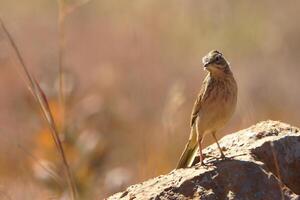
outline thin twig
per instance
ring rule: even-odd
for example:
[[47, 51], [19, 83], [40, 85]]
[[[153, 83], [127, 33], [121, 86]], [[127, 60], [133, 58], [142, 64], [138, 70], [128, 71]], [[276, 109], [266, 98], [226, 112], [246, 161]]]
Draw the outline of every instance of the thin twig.
[[77, 191], [75, 183], [73, 179], [72, 175], [63, 147], [61, 140], [60, 140], [58, 131], [56, 125], [54, 121], [53, 116], [51, 111], [46, 97], [44, 93], [37, 82], [29, 72], [17, 46], [13, 39], [11, 35], [6, 28], [2, 19], [0, 17], [0, 20], [1, 26], [4, 31], [18, 58], [28, 80], [28, 86], [38, 104], [42, 111], [44, 117], [51, 131], [51, 134], [53, 139], [55, 143], [63, 164], [66, 177], [70, 192], [71, 197], [73, 200], [77, 198]]
[[18, 146], [22, 151], [23, 153], [34, 161], [43, 169], [47, 172], [58, 185], [62, 186], [62, 182], [61, 177], [56, 174], [58, 173], [54, 173], [56, 172], [50, 169], [50, 168], [46, 166], [42, 163], [40, 162], [38, 158], [25, 148], [21, 145], [19, 143]]
[[[66, 124], [67, 122], [66, 118], [67, 114], [67, 108], [65, 90], [65, 80], [64, 73], [65, 69], [66, 45], [66, 39], [65, 28], [66, 30], [65, 24], [66, 16], [70, 14], [78, 8], [84, 5], [89, 2], [90, 2], [90, 0], [86, 0], [78, 1], [72, 6], [68, 6], [65, 1], [66, 0], [57, 0], [58, 4], [58, 32], [59, 36], [58, 47], [59, 45], [58, 59], [59, 71], [58, 69], [59, 77], [59, 101], [61, 106], [62, 120], [61, 125], [61, 129], [60, 129], [62, 133], [65, 133]], [[74, 199], [77, 195], [77, 191], [75, 187], [75, 184], [72, 184], [73, 188], [73, 193]]]
[[66, 98], [65, 89], [65, 80], [64, 73], [65, 69], [66, 39], [65, 28], [66, 30], [65, 23], [66, 17], [77, 9], [86, 4], [90, 2], [90, 0], [75, 1], [74, 5], [70, 6], [66, 4], [65, 0], [57, 0], [58, 2], [58, 32], [59, 36], [58, 47], [59, 45], [58, 59], [59, 89], [59, 100], [61, 107], [62, 122], [61, 123], [61, 131], [65, 133], [65, 129], [67, 121], [66, 122], [67, 110]]
[[65, 126], [66, 120], [65, 122], [66, 114], [66, 103], [64, 87], [64, 75], [65, 55], [65, 7], [66, 5], [64, 0], [58, 0], [58, 31], [59, 37], [58, 44], [59, 48], [58, 57], [58, 63], [59, 71], [58, 69], [59, 79], [59, 100], [61, 107], [62, 119], [61, 126], [61, 130], [64, 134], [66, 124]]

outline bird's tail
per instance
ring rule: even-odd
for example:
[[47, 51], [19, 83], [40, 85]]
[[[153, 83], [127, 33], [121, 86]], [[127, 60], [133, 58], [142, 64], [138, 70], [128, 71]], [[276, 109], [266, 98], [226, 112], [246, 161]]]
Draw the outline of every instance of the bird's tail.
[[195, 129], [196, 128], [192, 128], [191, 131], [189, 140], [185, 147], [185, 148], [181, 156], [176, 168], [177, 169], [189, 167], [191, 167], [194, 161], [197, 154], [198, 149], [197, 136]]

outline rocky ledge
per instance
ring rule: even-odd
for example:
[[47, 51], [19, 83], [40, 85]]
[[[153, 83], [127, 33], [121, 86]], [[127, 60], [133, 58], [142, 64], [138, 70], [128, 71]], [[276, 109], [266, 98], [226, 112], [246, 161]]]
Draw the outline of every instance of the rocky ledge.
[[223, 148], [228, 158], [225, 160], [218, 160], [219, 152], [215, 143], [204, 150], [205, 151], [207, 166], [194, 166], [190, 168], [174, 170], [168, 174], [159, 176], [139, 184], [133, 185], [129, 187], [124, 191], [107, 198], [110, 200], [121, 199], [133, 200], [150, 199], [156, 200], [161, 199], [167, 200], [178, 199], [228, 200], [234, 199], [241, 200], [281, 200], [285, 199], [300, 200], [300, 129], [287, 124], [275, 121], [263, 121], [249, 128], [226, 136], [220, 140], [220, 144]]

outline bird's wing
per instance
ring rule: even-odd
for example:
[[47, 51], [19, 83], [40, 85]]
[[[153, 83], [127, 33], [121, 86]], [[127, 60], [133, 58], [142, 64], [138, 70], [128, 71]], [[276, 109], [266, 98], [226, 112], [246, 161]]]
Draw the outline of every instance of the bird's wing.
[[194, 104], [191, 116], [191, 120], [190, 123], [191, 127], [193, 126], [196, 120], [201, 109], [202, 101], [204, 99], [206, 99], [206, 97], [205, 97], [207, 93], [206, 91], [208, 87], [209, 83], [211, 80], [210, 81], [210, 76], [208, 75], [205, 79], [201, 87], [200, 91], [196, 100]]

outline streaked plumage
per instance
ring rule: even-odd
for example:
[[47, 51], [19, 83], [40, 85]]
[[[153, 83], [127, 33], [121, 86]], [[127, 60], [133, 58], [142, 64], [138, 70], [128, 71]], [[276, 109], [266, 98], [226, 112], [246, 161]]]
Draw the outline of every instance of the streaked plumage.
[[229, 64], [220, 52], [215, 50], [210, 52], [203, 58], [203, 62], [205, 69], [209, 72], [204, 81], [200, 90], [200, 92], [195, 102], [192, 112], [190, 126], [191, 124], [191, 131], [189, 140], [181, 157], [177, 166], [177, 168], [189, 167], [192, 165], [198, 149], [200, 150], [200, 161], [203, 165], [202, 147], [201, 145], [204, 135], [208, 134], [212, 134], [216, 141], [221, 153], [222, 157], [225, 157], [219, 145], [215, 136], [215, 133], [225, 126], [231, 117], [235, 109], [237, 100], [237, 85], [230, 68]]

